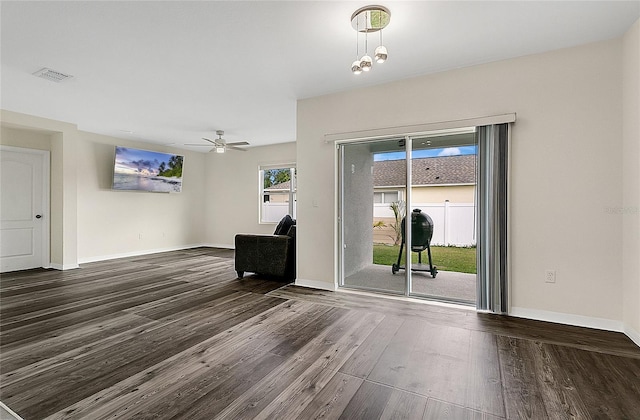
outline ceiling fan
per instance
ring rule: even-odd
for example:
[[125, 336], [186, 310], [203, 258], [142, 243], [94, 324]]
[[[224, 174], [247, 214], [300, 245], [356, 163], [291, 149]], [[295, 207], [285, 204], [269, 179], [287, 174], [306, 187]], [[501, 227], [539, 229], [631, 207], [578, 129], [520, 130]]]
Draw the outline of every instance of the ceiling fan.
[[211, 147], [212, 143], [213, 147], [210, 151], [211, 152], [215, 151], [217, 153], [224, 153], [227, 149], [243, 151], [247, 150], [236, 146], [245, 146], [250, 144], [246, 141], [238, 142], [228, 143], [221, 137], [225, 134], [223, 130], [217, 130], [216, 133], [218, 139], [213, 140], [206, 138], [202, 138], [211, 144], [184, 144], [190, 146], [202, 146]]

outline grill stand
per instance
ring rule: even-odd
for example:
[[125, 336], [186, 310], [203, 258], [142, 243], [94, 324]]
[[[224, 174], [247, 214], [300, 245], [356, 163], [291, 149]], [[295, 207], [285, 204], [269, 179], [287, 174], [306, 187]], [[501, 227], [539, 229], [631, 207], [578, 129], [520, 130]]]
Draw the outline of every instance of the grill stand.
[[[411, 250], [418, 253], [418, 264], [412, 265], [411, 270], [413, 272], [430, 272], [433, 278], [435, 278], [438, 272], [437, 267], [432, 264], [432, 259], [431, 254], [430, 247], [429, 244], [426, 248], [428, 254], [429, 264], [422, 264], [422, 252], [425, 248], [420, 247]], [[402, 254], [405, 243], [403, 238], [401, 245], [397, 263], [392, 265], [392, 274], [396, 274], [400, 270], [404, 270], [407, 268], [401, 264]]]

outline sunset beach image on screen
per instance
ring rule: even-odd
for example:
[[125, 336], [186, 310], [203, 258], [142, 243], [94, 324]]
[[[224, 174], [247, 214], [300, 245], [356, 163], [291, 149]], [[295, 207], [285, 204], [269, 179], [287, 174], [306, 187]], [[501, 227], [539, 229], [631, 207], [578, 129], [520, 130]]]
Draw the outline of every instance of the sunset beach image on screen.
[[153, 192], [181, 192], [182, 186], [182, 173], [184, 157], [180, 155], [116, 146], [113, 182], [113, 190], [133, 190]]

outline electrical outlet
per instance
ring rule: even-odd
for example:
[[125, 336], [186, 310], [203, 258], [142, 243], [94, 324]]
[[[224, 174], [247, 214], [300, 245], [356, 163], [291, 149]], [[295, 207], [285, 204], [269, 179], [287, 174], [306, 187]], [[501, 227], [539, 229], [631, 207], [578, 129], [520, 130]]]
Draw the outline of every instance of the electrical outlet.
[[554, 270], [546, 270], [545, 273], [545, 282], [550, 283], [555, 283], [556, 281], [556, 271]]
[[139, 239], [142, 239], [143, 234], [141, 233], [139, 233]]

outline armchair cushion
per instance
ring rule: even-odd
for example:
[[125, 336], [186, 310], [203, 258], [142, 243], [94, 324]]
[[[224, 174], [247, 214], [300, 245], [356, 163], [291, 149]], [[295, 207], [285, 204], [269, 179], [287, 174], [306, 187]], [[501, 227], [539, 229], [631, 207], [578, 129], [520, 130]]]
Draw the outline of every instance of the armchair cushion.
[[292, 219], [290, 215], [286, 214], [280, 221], [276, 227], [275, 232], [274, 230], [274, 235], [286, 235], [289, 230], [291, 226], [295, 225], [295, 220]]

